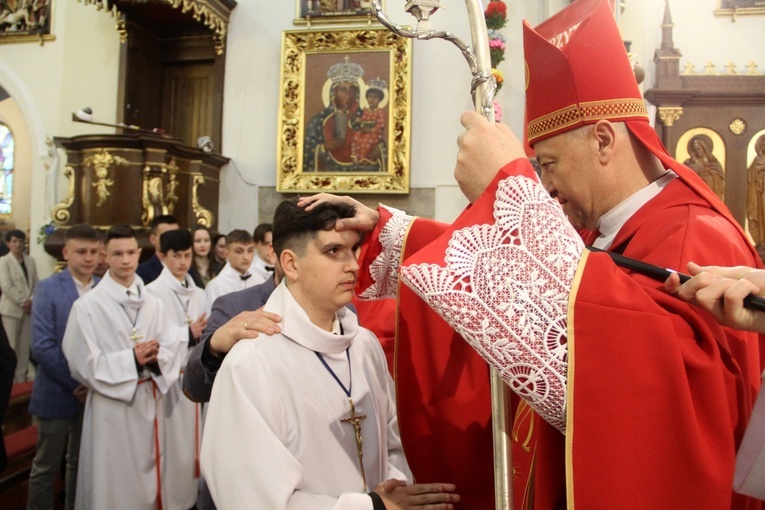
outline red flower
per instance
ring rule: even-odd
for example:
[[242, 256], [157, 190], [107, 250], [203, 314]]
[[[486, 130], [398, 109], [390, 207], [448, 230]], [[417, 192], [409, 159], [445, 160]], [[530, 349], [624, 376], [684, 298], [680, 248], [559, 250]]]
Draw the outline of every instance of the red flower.
[[486, 17], [495, 16], [497, 15], [503, 17], [501, 18], [506, 19], [506, 15], [507, 6], [501, 1], [491, 1], [487, 7], [485, 14]]

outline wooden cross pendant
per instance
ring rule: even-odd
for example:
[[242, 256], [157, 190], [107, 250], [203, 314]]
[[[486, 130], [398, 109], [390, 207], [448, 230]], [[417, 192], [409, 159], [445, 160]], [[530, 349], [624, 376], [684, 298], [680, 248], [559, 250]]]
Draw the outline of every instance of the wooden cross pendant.
[[348, 423], [352, 426], [354, 430], [357, 449], [357, 453], [359, 465], [361, 472], [363, 484], [363, 492], [367, 492], [367, 487], [363, 462], [363, 439], [361, 433], [361, 421], [365, 420], [367, 416], [362, 414], [356, 415], [355, 406], [352, 399], [349, 398], [350, 412], [350, 417], [341, 420], [342, 423]]
[[138, 331], [136, 327], [133, 327], [131, 336], [128, 338], [135, 343], [138, 343], [144, 336], [140, 333]]

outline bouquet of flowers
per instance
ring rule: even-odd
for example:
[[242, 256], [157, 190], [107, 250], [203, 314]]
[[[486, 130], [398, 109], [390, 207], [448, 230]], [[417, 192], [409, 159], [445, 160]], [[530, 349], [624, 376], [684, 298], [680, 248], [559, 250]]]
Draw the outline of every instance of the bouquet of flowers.
[[501, 89], [504, 78], [501, 71], [497, 69], [498, 64], [503, 61], [506, 48], [506, 40], [500, 31], [506, 24], [507, 20], [507, 5], [501, 0], [491, 0], [484, 12], [488, 32], [490, 56], [492, 72], [497, 84], [497, 90]]
[[505, 26], [507, 21], [507, 5], [501, 0], [491, 0], [485, 11], [486, 24], [489, 29], [499, 30]]

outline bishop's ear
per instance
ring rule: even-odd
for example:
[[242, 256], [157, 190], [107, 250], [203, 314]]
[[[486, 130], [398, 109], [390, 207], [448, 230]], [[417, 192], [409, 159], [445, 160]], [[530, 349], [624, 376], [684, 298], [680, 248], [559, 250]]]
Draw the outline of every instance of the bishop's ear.
[[279, 257], [279, 263], [281, 266], [285, 276], [289, 280], [294, 281], [298, 279], [299, 265], [299, 259], [296, 253], [289, 249], [284, 249]]

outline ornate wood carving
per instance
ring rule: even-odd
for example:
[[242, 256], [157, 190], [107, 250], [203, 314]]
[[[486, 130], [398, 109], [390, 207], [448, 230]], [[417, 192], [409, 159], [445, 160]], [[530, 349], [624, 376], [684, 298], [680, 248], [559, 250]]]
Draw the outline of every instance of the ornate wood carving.
[[656, 129], [670, 153], [700, 174], [724, 200], [736, 219], [749, 230], [758, 245], [761, 255], [765, 253], [765, 197], [763, 193], [765, 182], [761, 178], [763, 159], [761, 155], [765, 141], [759, 142], [759, 138], [765, 138], [765, 77], [757, 72], [757, 65], [750, 61], [740, 73], [732, 62], [728, 61], [719, 66], [709, 61], [700, 72], [691, 62], [683, 64], [683, 74], [675, 74], [680, 68], [680, 51], [673, 47], [671, 35], [672, 20], [667, 6], [662, 26], [663, 32], [662, 49], [656, 53], [656, 80], [653, 88], [645, 92], [645, 97], [658, 107]]
[[[83, 135], [70, 138], [55, 138], [56, 146], [66, 149], [68, 161], [64, 173], [70, 181], [67, 197], [53, 208], [52, 215], [57, 224], [64, 228], [77, 223], [87, 223], [103, 229], [115, 224], [129, 224], [142, 234], [141, 243], [149, 255], [151, 250], [145, 233], [152, 219], [158, 214], [173, 214], [179, 221], [180, 227], [189, 228], [200, 222], [213, 229], [217, 227], [215, 220], [218, 209], [219, 170], [230, 160], [226, 157], [184, 145], [180, 140], [147, 133], [118, 135]], [[63, 236], [50, 236], [44, 245], [47, 251], [58, 258], [63, 243]]]

